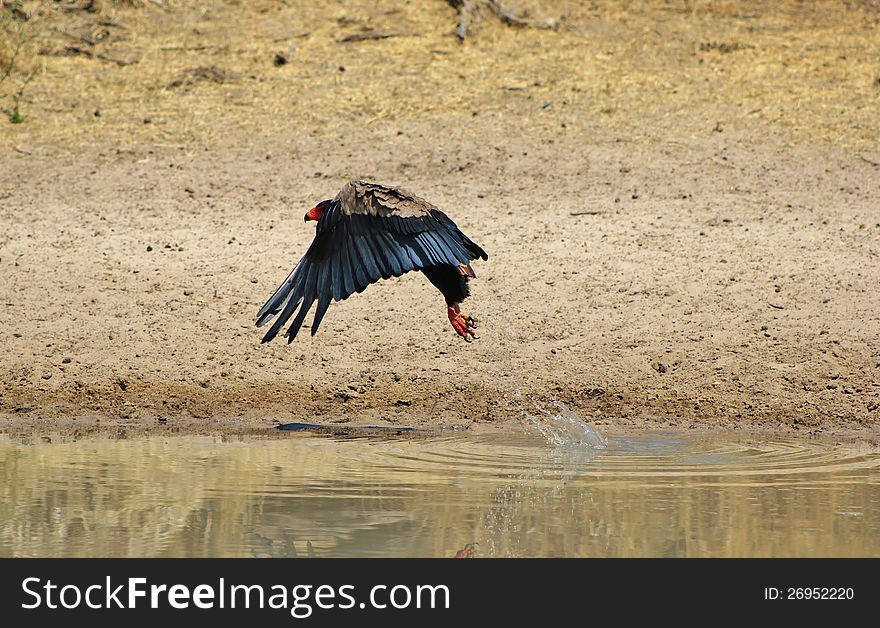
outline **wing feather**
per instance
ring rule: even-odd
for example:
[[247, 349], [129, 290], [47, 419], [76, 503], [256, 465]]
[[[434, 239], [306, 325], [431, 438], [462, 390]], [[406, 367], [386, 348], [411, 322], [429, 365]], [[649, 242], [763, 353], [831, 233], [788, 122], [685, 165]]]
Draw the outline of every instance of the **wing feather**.
[[288, 343], [292, 342], [298, 333], [308, 312], [314, 303], [317, 280], [317, 276], [326, 265], [311, 264], [308, 275], [303, 288], [302, 304], [298, 313], [285, 335], [288, 339]]
[[318, 302], [315, 315], [311, 329], [311, 336], [315, 335], [331, 301], [331, 264], [326, 264], [322, 266], [317, 285]]
[[332, 287], [333, 300], [340, 301], [349, 295], [346, 291], [343, 277], [344, 269], [342, 261], [342, 247], [334, 249], [331, 263]]
[[431, 265], [427, 255], [416, 242], [412, 235], [408, 235], [397, 239], [397, 243], [401, 247], [401, 251], [406, 254], [409, 259], [410, 263], [414, 269], [419, 269]]
[[[301, 292], [301, 288], [302, 284], [297, 284], [293, 291], [287, 295], [284, 307], [276, 320], [264, 336], [262, 340], [263, 343], [268, 342], [275, 338], [283, 325], [289, 320], [299, 303], [299, 297], [295, 301], [293, 297], [296, 291]], [[304, 258], [305, 265], [307, 274], [314, 271], [314, 264]]]
[[425, 232], [417, 234], [416, 240], [429, 257], [431, 263], [436, 265], [443, 264], [444, 260], [438, 247], [428, 233]]
[[380, 242], [381, 238], [375, 233], [371, 233], [366, 236], [365, 240], [371, 250], [374, 259], [380, 272], [380, 276], [384, 279], [388, 279], [394, 275], [389, 262], [387, 253]]
[[457, 258], [453, 253], [445, 242], [444, 238], [439, 233], [429, 232], [425, 234], [427, 238], [431, 240], [440, 252], [444, 264], [457, 265], [458, 263]]
[[369, 245], [369, 236], [365, 234], [355, 236], [355, 244], [361, 259], [363, 261], [365, 270], [368, 278], [369, 283], [373, 283], [381, 277], [381, 273], [375, 260], [371, 249]]
[[291, 287], [297, 279], [297, 275], [301, 271], [305, 257], [295, 266], [287, 278], [259, 311], [257, 315], [257, 326], [261, 326], [279, 311], [283, 308], [283, 304], [290, 293]]
[[395, 250], [397, 248], [395, 242], [387, 232], [377, 232], [376, 237], [379, 245], [382, 249], [386, 257], [392, 276], [401, 276], [404, 272], [403, 268]]
[[467, 251], [465, 249], [450, 232], [444, 230], [436, 234], [438, 238], [450, 251], [458, 263], [467, 263], [471, 258]]
[[348, 248], [346, 244], [347, 234], [343, 234], [339, 241], [336, 245], [339, 247], [344, 285], [344, 296], [341, 298], [345, 299], [356, 291], [356, 286], [354, 277], [354, 273], [351, 260], [349, 259]]
[[364, 265], [357, 250], [354, 240], [354, 236], [349, 236], [346, 240], [345, 244], [347, 248], [350, 261], [354, 272], [356, 292], [360, 293], [370, 284], [365, 272]]

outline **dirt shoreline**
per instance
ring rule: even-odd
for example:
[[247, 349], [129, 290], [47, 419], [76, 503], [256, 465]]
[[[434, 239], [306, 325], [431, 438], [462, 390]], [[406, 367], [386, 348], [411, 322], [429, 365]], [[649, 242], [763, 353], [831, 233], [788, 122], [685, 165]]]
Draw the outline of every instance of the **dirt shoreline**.
[[[298, 215], [300, 208], [334, 190], [343, 176], [305, 177], [302, 157], [277, 163], [239, 152], [221, 160], [209, 153], [115, 158], [85, 187], [79, 158], [62, 169], [50, 158], [55, 177], [33, 181], [38, 191], [15, 190], [15, 234], [4, 243], [2, 261], [12, 272], [4, 290], [4, 386], [0, 402], [4, 430], [74, 417], [119, 426], [151, 426], [159, 419], [187, 422], [187, 430], [236, 430], [241, 420], [255, 426], [298, 420], [467, 427], [507, 422], [554, 396], [597, 426], [746, 428], [787, 432], [876, 434], [878, 295], [872, 290], [879, 226], [869, 225], [873, 170], [850, 157], [728, 145], [684, 151], [698, 173], [720, 153], [741, 170], [734, 177], [742, 187], [745, 174], [771, 172], [779, 187], [759, 191], [759, 201], [726, 190], [729, 180], [692, 177], [680, 160], [667, 157], [663, 166], [678, 174], [676, 190], [669, 190], [671, 175], [642, 168], [627, 148], [583, 146], [584, 174], [560, 174], [498, 204], [492, 176], [472, 177], [452, 188], [425, 180], [411, 185], [446, 208], [490, 251], [490, 260], [479, 267], [470, 308], [482, 317], [481, 340], [468, 346], [452, 335], [431, 287], [417, 276], [392, 280], [331, 308], [327, 326], [318, 336], [261, 346], [251, 318], [312, 237]], [[250, 178], [274, 181], [273, 172], [285, 181], [310, 181], [299, 204], [262, 200], [251, 210]], [[624, 188], [643, 190], [638, 199], [604, 187], [623, 168], [639, 169], [638, 179]], [[150, 191], [137, 212], [121, 192], [132, 180]], [[840, 184], [849, 185], [845, 210], [836, 206]], [[824, 183], [809, 168], [836, 169]], [[192, 187], [223, 198], [191, 199]], [[235, 181], [242, 162], [259, 169]], [[169, 173], [152, 165], [167, 160], [178, 165]], [[641, 158], [665, 148], [641, 145]], [[33, 157], [10, 162], [33, 169]], [[560, 199], [535, 208], [534, 199]], [[456, 146], [475, 156], [479, 146]], [[585, 207], [598, 215], [572, 216]], [[197, 207], [180, 217], [180, 205]], [[526, 401], [510, 403], [517, 390]]]
[[[816, 7], [831, 14], [802, 16], [797, 11], [662, 13], [571, 14], [559, 33], [485, 28], [476, 43], [458, 49], [447, 40], [445, 10], [411, 8], [428, 27], [418, 36], [342, 46], [317, 29], [297, 39], [304, 51], [283, 68], [272, 67], [272, 37], [242, 49], [212, 49], [241, 8], [218, 5], [196, 18], [202, 31], [187, 32], [169, 7], [138, 38], [106, 44], [108, 52], [142, 54], [137, 65], [100, 64], [93, 58], [48, 57], [22, 125], [0, 124], [0, 305], [0, 434], [239, 434], [293, 421], [491, 430], [511, 429], [554, 397], [601, 429], [684, 428], [878, 439], [880, 428], [880, 154], [870, 139], [880, 113], [861, 61], [850, 61], [843, 79], [816, 69], [844, 42], [870, 56], [877, 47], [875, 13]], [[354, 176], [402, 185], [442, 207], [491, 257], [479, 265], [468, 309], [481, 317], [481, 340], [467, 346], [451, 333], [442, 300], [421, 275], [384, 282], [331, 307], [319, 334], [261, 346], [253, 315], [304, 251], [313, 234], [301, 214]], [[433, 48], [422, 80], [446, 88], [434, 110], [409, 84], [414, 68], [399, 60]], [[169, 88], [186, 64], [231, 67], [239, 78]], [[364, 73], [372, 67], [397, 93], [370, 96]], [[505, 76], [480, 79], [488, 52], [500, 56]], [[137, 25], [145, 9], [118, 8], [117, 17]], [[627, 39], [655, 23], [664, 40]], [[180, 38], [209, 51], [175, 57]], [[385, 18], [358, 4], [358, 14], [375, 26]], [[64, 81], [73, 72], [90, 72], [90, 83]], [[733, 36], [737, 46], [699, 45]], [[801, 94], [803, 76], [810, 76], [813, 92]], [[533, 64], [542, 53], [556, 65]]]

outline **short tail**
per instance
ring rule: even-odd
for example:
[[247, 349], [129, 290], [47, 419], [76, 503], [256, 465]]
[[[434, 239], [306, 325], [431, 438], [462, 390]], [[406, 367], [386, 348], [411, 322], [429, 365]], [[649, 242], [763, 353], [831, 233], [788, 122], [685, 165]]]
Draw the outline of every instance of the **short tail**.
[[460, 264], [458, 267], [459, 272], [462, 276], [472, 278], [476, 278], [476, 275], [469, 262], [465, 264]]

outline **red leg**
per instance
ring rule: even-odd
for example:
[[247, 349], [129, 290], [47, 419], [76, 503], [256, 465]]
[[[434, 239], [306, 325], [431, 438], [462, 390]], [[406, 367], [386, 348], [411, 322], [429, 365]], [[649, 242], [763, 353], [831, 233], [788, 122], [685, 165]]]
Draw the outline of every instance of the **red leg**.
[[467, 341], [471, 340], [478, 337], [475, 331], [476, 325], [475, 319], [467, 313], [461, 311], [457, 304], [448, 307], [448, 317], [455, 331]]

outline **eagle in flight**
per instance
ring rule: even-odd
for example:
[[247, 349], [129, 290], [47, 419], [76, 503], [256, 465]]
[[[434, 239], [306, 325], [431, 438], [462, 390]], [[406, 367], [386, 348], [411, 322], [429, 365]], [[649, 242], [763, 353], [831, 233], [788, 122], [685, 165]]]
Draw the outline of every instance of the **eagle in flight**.
[[448, 317], [456, 333], [468, 341], [476, 337], [476, 319], [460, 310], [460, 303], [470, 294], [468, 280], [476, 276], [469, 262], [478, 258], [488, 259], [486, 252], [466, 236], [448, 216], [432, 204], [402, 189], [359, 180], [352, 180], [344, 185], [335, 198], [322, 201], [305, 214], [304, 221], [317, 221], [315, 237], [305, 254], [286, 279], [258, 312], [255, 325], [262, 326], [278, 315], [262, 339], [264, 343], [272, 340], [299, 308], [293, 321], [284, 333], [290, 343], [296, 337], [312, 305], [318, 301], [310, 334], [314, 336], [332, 300], [344, 300], [382, 278], [397, 277], [414, 270], [421, 271], [445, 297]]

